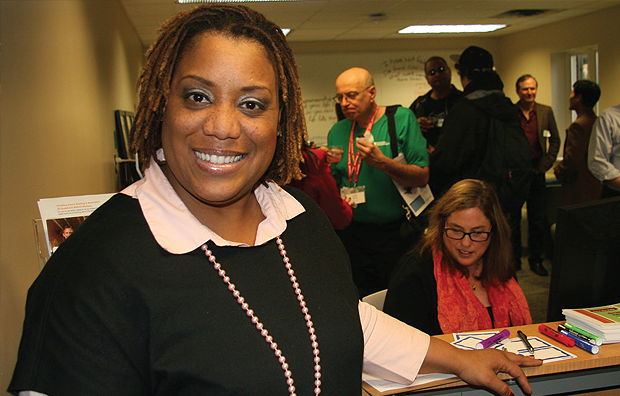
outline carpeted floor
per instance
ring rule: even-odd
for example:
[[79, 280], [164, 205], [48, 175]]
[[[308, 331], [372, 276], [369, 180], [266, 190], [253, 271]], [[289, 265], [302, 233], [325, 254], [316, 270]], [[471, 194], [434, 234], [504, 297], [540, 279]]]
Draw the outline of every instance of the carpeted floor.
[[[522, 269], [517, 272], [518, 282], [522, 289], [525, 295], [529, 305], [532, 317], [533, 323], [541, 323], [547, 321], [547, 308], [550, 280], [550, 276], [542, 277], [532, 272], [529, 268], [528, 259], [524, 257], [522, 260]], [[551, 263], [549, 260], [545, 260], [543, 264], [549, 273], [551, 273]]]

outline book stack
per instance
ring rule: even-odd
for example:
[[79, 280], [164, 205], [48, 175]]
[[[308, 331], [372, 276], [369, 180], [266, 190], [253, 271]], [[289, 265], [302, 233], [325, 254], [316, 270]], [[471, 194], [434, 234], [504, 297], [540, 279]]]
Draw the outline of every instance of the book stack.
[[591, 308], [573, 309], [563, 309], [562, 312], [566, 319], [566, 323], [578, 329], [586, 332], [603, 339], [603, 344], [620, 342], [620, 303]]

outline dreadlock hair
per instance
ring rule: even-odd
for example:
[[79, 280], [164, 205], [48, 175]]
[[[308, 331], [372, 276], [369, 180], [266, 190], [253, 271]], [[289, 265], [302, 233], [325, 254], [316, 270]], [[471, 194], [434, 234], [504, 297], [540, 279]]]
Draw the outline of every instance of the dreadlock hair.
[[158, 31], [159, 36], [146, 52], [146, 60], [138, 82], [139, 102], [135, 119], [130, 132], [131, 152], [138, 155], [144, 169], [148, 167], [150, 159], [162, 145], [162, 119], [175, 69], [186, 49], [193, 44], [195, 38], [203, 33], [208, 32], [252, 40], [263, 46], [270, 59], [273, 66], [279, 91], [280, 115], [278, 130], [281, 135], [277, 140], [274, 158], [261, 180], [271, 180], [282, 185], [294, 178], [299, 180], [302, 176], [299, 165], [302, 158], [301, 149], [303, 143], [307, 138], [307, 133], [297, 67], [291, 50], [280, 28], [261, 14], [245, 6], [225, 4], [215, 4], [197, 7], [189, 11], [180, 13], [165, 22]]
[[429, 250], [442, 253], [443, 257], [442, 263], [453, 273], [458, 270], [467, 277], [468, 273], [467, 268], [459, 264], [450, 254], [443, 241], [445, 225], [448, 218], [453, 212], [478, 207], [491, 223], [491, 234], [488, 248], [483, 256], [484, 264], [481, 276], [483, 284], [491, 284], [496, 286], [507, 282], [514, 274], [515, 270], [510, 239], [511, 232], [507, 220], [502, 211], [498, 197], [492, 185], [482, 180], [470, 179], [465, 179], [456, 183], [438, 200], [432, 209], [429, 220], [429, 226], [418, 247], [421, 251]]

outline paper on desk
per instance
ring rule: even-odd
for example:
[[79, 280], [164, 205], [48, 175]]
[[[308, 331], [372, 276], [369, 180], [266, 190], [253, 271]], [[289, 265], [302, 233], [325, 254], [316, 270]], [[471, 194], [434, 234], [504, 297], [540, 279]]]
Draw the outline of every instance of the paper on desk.
[[[406, 388], [425, 384], [445, 379], [456, 378], [456, 376], [449, 374], [420, 374], [412, 384], [405, 385], [377, 378], [367, 374], [363, 374], [363, 380], [374, 388], [381, 392]], [[543, 360], [543, 364], [569, 359], [576, 358], [577, 356], [549, 343], [538, 337], [527, 337], [535, 352], [535, 358]], [[481, 341], [489, 337], [498, 333], [498, 331], [478, 331], [480, 332], [458, 333], [453, 334], [455, 340], [451, 344], [461, 349], [472, 350], [476, 350], [475, 345]], [[529, 352], [519, 337], [506, 339], [493, 345], [491, 348], [500, 349], [524, 356], [530, 356]]]
[[[544, 364], [568, 359], [576, 358], [577, 356], [545, 341], [538, 337], [528, 337], [528, 340], [534, 349], [535, 358], [542, 360]], [[455, 341], [450, 344], [462, 349], [476, 349], [475, 345], [481, 341], [497, 333], [496, 331], [486, 332], [454, 333]], [[531, 356], [531, 355], [519, 337], [506, 339], [491, 346], [491, 348], [500, 349], [505, 349], [506, 351], [525, 356]]]
[[421, 374], [417, 376], [413, 383], [407, 385], [389, 381], [372, 376], [364, 373], [362, 377], [363, 381], [370, 385], [377, 390], [381, 392], [389, 391], [421, 385], [445, 379], [456, 378], [456, 376], [451, 374]]

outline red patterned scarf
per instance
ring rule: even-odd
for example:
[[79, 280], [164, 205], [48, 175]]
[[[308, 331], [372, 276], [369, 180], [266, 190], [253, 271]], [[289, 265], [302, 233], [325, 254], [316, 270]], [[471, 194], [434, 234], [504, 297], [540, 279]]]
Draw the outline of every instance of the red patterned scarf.
[[452, 275], [449, 270], [442, 265], [443, 255], [434, 251], [433, 257], [435, 278], [437, 282], [438, 303], [438, 318], [440, 326], [444, 334], [459, 332], [464, 332], [531, 324], [532, 320], [528, 304], [522, 290], [513, 277], [507, 283], [500, 286], [485, 285], [492, 309], [494, 321], [493, 324], [487, 309], [476, 296], [466, 278], [458, 270]]

